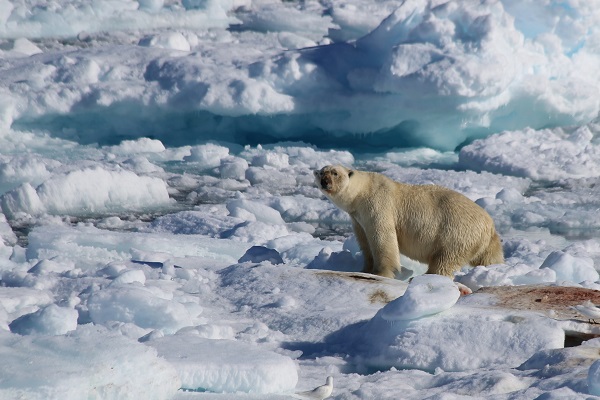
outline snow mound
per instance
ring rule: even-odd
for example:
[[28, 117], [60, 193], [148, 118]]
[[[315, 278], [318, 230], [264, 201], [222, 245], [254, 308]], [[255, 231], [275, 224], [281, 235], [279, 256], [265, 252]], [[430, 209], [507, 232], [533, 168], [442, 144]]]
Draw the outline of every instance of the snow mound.
[[382, 319], [389, 321], [408, 320], [415, 319], [439, 313], [450, 308], [456, 303], [460, 296], [460, 292], [455, 283], [450, 278], [437, 275], [422, 275], [413, 278], [408, 287], [404, 295], [386, 305], [380, 312]]
[[284, 263], [283, 259], [282, 259], [280, 254], [276, 250], [267, 248], [263, 246], [252, 246], [238, 261], [239, 263], [250, 262], [255, 263], [259, 263], [267, 261], [275, 265]]
[[144, 329], [158, 329], [171, 334], [184, 327], [192, 325], [193, 318], [187, 308], [179, 302], [172, 299], [172, 294], [161, 293], [158, 289], [147, 288], [140, 285], [123, 285], [119, 284], [93, 292], [87, 303], [90, 317], [95, 324], [106, 324], [115, 321], [134, 324]]
[[464, 167], [478, 171], [485, 171], [502, 174], [532, 178], [538, 180], [555, 180], [569, 178], [585, 178], [598, 176], [595, 172], [600, 168], [600, 147], [593, 141], [594, 135], [598, 133], [598, 125], [591, 124], [571, 130], [563, 128], [536, 130], [528, 128], [521, 131], [515, 131], [505, 132], [476, 141], [460, 150], [459, 163]]
[[54, 175], [36, 188], [27, 183], [1, 197], [2, 210], [9, 219], [15, 218], [22, 213], [37, 215], [45, 213], [54, 214], [84, 214], [105, 213], [109, 211], [128, 211], [159, 207], [168, 205], [170, 201], [165, 182], [159, 178], [139, 176], [129, 171], [111, 171], [100, 167], [77, 170], [63, 175]]
[[532, 313], [518, 312], [508, 315], [500, 310], [486, 309], [463, 305], [459, 303], [452, 308], [442, 313], [432, 316], [418, 319], [390, 322], [383, 318], [383, 309], [364, 326], [359, 328], [358, 342], [363, 341], [362, 350], [358, 353], [365, 364], [370, 367], [381, 368], [411, 368], [432, 371], [438, 368], [445, 371], [464, 371], [499, 366], [516, 367], [540, 350], [563, 348], [565, 332], [556, 323]]
[[74, 330], [77, 328], [78, 312], [71, 308], [65, 307], [61, 307], [55, 304], [52, 304], [33, 313], [25, 315], [13, 321], [10, 325], [11, 332], [17, 333], [23, 335], [37, 334], [50, 335], [62, 335]]
[[599, 280], [600, 276], [594, 267], [594, 262], [592, 258], [581, 256], [576, 256], [563, 251], [553, 251], [546, 259], [540, 268], [548, 268], [555, 271], [557, 281], [568, 281], [576, 283], [580, 283], [586, 281], [595, 282]]
[[291, 392], [295, 387], [298, 379], [295, 363], [288, 357], [264, 350], [252, 345], [236, 341], [206, 339], [196, 335], [188, 335], [181, 334], [148, 341], [146, 344], [157, 349], [159, 355], [163, 357], [174, 366], [180, 377], [184, 389], [229, 393], [242, 392], [262, 394]]
[[[36, 311], [40, 308], [52, 304], [52, 297], [49, 292], [42, 290], [25, 287], [0, 287], [0, 330], [9, 330], [8, 323], [22, 316]], [[11, 274], [2, 274], [2, 280], [3, 284], [8, 285], [12, 284]]]
[[76, 400], [84, 398], [154, 399], [159, 400], [173, 398], [180, 386], [180, 379], [172, 366], [157, 355], [155, 350], [119, 335], [108, 332], [101, 328], [89, 326], [80, 326], [75, 332], [62, 336], [22, 336], [0, 331], [0, 351], [3, 355], [3, 362], [0, 366], [0, 373], [2, 380], [0, 387], [0, 397], [5, 398], [49, 399]]

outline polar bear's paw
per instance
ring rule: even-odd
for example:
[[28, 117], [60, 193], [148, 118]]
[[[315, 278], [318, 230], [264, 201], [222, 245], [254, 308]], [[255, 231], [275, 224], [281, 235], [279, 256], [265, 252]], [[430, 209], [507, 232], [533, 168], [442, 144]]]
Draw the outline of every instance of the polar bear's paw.
[[455, 282], [455, 283], [458, 288], [460, 292], [461, 296], [469, 295], [473, 293], [471, 289], [465, 285], [457, 282]]

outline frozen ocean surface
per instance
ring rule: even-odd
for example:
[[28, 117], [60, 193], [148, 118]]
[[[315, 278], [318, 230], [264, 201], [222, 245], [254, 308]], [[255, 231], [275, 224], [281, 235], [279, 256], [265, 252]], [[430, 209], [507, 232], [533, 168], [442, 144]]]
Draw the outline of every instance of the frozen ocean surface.
[[[595, 0], [386, 0], [283, 1], [279, 0], [56, 0], [0, 0], [0, 355], [0, 397], [8, 399], [288, 399], [324, 384], [328, 376], [334, 377], [333, 399], [520, 399], [595, 398], [600, 395], [600, 326], [572, 306], [600, 300], [600, 73], [600, 4]], [[329, 163], [378, 172], [411, 184], [439, 184], [461, 192], [491, 213], [503, 241], [506, 264], [463, 269], [454, 279], [477, 292], [461, 297], [450, 279], [423, 275], [427, 267], [405, 257], [397, 280], [361, 273], [362, 257], [347, 215], [325, 199], [314, 185], [312, 171]]]

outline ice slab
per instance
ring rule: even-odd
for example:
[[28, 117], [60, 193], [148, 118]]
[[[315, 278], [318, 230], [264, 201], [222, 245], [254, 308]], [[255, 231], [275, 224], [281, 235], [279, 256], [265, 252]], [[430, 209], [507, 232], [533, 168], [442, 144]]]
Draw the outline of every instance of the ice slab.
[[80, 169], [64, 174], [55, 174], [34, 189], [28, 182], [0, 197], [3, 212], [9, 219], [15, 218], [22, 213], [36, 215], [45, 213], [54, 214], [65, 214], [90, 215], [98, 213], [133, 211], [167, 206], [171, 202], [165, 181], [158, 178], [138, 175], [130, 171], [121, 170], [113, 171], [101, 167]]
[[[173, 257], [195, 256], [213, 260], [217, 263], [235, 263], [246, 251], [251, 246], [246, 243], [227, 240], [220, 240], [198, 235], [147, 234], [122, 232], [114, 232], [83, 225], [71, 227], [60, 225], [47, 225], [34, 228], [29, 235], [29, 245], [27, 249], [27, 254], [30, 259], [40, 259], [57, 257], [62, 260], [68, 260], [77, 261], [78, 268], [87, 269], [91, 268], [98, 269], [110, 262], [136, 259], [140, 252], [153, 253], [161, 252]], [[154, 260], [137, 260], [141, 261], [156, 261]]]
[[76, 400], [84, 398], [154, 399], [159, 400], [173, 398], [180, 386], [180, 380], [174, 368], [162, 358], [158, 357], [155, 350], [119, 335], [112, 334], [103, 329], [89, 325], [79, 327], [75, 332], [62, 336], [23, 336], [0, 331], [0, 350], [3, 360], [0, 370], [2, 381], [0, 385], [0, 397], [7, 398], [50, 399]]
[[298, 378], [296, 366], [293, 360], [288, 357], [266, 350], [261, 349], [254, 345], [232, 340], [222, 340], [208, 339], [195, 335], [179, 334], [145, 342], [149, 346], [157, 349], [159, 355], [163, 357], [174, 366], [178, 373], [182, 383], [182, 388], [193, 390], [227, 393], [241, 392], [266, 394], [271, 393], [283, 393], [292, 391], [296, 385]]

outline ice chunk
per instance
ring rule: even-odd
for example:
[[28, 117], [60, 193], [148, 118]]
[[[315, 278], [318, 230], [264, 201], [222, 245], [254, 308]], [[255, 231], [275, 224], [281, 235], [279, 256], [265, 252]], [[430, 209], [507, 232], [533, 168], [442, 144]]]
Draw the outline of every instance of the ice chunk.
[[[19, 56], [31, 56], [31, 55], [43, 53], [43, 51], [37, 46], [26, 38], [19, 38], [14, 41], [11, 51], [11, 55], [12, 54]], [[0, 15], [0, 19], [2, 18]]]
[[380, 312], [381, 316], [384, 320], [391, 321], [407, 320], [416, 319], [442, 312], [452, 307], [460, 297], [460, 292], [455, 283], [450, 278], [433, 274], [414, 277], [410, 283], [404, 295], [386, 305]]
[[[0, 313], [0, 329], [9, 330], [8, 324], [19, 317], [36, 311], [51, 304], [53, 300], [49, 291], [34, 289], [26, 287], [0, 287], [0, 311], [4, 311], [6, 314]], [[10, 285], [10, 280], [2, 276], [3, 285]]]
[[99, 167], [77, 170], [61, 175], [54, 175], [35, 189], [27, 183], [16, 189], [2, 196], [2, 208], [7, 217], [14, 218], [20, 213], [25, 213], [34, 215], [46, 212], [52, 214], [90, 214], [111, 211], [137, 210], [168, 205], [171, 201], [164, 180], [155, 177], [139, 176], [132, 172], [120, 170], [113, 171]]
[[113, 153], [118, 154], [126, 155], [126, 154], [149, 153], [163, 153], [166, 149], [162, 142], [160, 140], [147, 138], [140, 138], [136, 140], [126, 140], [122, 141], [119, 145], [115, 146], [107, 147], [106, 149]]
[[226, 179], [232, 179], [241, 180], [245, 179], [245, 173], [249, 166], [247, 161], [242, 158], [233, 157], [227, 158], [221, 160], [221, 164], [220, 169], [221, 178]]
[[431, 371], [437, 368], [446, 371], [461, 371], [502, 366], [509, 367], [517, 367], [538, 351], [564, 347], [564, 330], [552, 321], [531, 313], [516, 313], [510, 316], [503, 312], [460, 305], [459, 303], [446, 312], [426, 318], [401, 321], [386, 321], [380, 312], [364, 326], [356, 340], [362, 343], [367, 343], [359, 354], [367, 365], [378, 368], [414, 368]]
[[164, 33], [150, 36], [143, 39], [139, 43], [141, 46], [152, 47], [176, 50], [189, 52], [191, 49], [190, 43], [187, 40], [181, 33], [177, 32], [168, 32]]
[[275, 393], [283, 393], [292, 391], [296, 385], [298, 378], [296, 367], [293, 361], [288, 357], [264, 350], [252, 345], [233, 340], [216, 340], [206, 339], [196, 335], [179, 334], [146, 342], [146, 344], [157, 349], [159, 355], [163, 357], [173, 365], [177, 370], [182, 383], [182, 387], [186, 389], [228, 393], [241, 392], [262, 394]]
[[577, 283], [588, 281], [594, 282], [598, 281], [600, 277], [594, 266], [594, 262], [590, 257], [575, 256], [563, 251], [553, 251], [546, 259], [540, 268], [548, 268], [554, 270], [556, 274], [557, 281], [567, 281]]
[[150, 12], [158, 12], [164, 5], [164, 0], [138, 0], [140, 10], [141, 9]]
[[0, 212], [0, 241], [5, 245], [9, 245], [14, 246], [17, 242], [17, 238], [11, 227], [8, 223], [4, 214]]
[[15, 219], [19, 214], [28, 213], [34, 215], [44, 213], [46, 209], [34, 188], [28, 183], [24, 183], [23, 185], [0, 197], [2, 209], [5, 215], [10, 219]]
[[527, 177], [539, 180], [555, 180], [563, 178], [583, 178], [596, 176], [594, 172], [600, 167], [600, 148], [592, 144], [593, 135], [589, 126], [582, 126], [569, 134], [567, 130], [562, 128], [536, 130], [532, 129], [505, 132], [476, 141], [461, 149], [459, 156], [459, 163], [465, 167], [479, 171], [486, 171], [503, 174]]
[[600, 396], [600, 360], [596, 361], [590, 366], [587, 379], [588, 385], [589, 394], [597, 396]]
[[119, 274], [113, 281], [112, 284], [118, 285], [121, 284], [127, 284], [136, 282], [142, 285], [145, 283], [146, 279], [144, 272], [141, 270], [129, 270]]
[[286, 153], [272, 152], [266, 152], [252, 158], [252, 165], [261, 167], [268, 166], [274, 167], [278, 169], [289, 167], [289, 157]]
[[260, 202], [242, 199], [235, 199], [237, 200], [232, 200], [227, 203], [227, 207], [232, 217], [238, 217], [243, 219], [248, 213], [254, 217], [254, 220], [270, 224], [279, 225], [285, 225], [285, 222], [278, 211]]
[[457, 277], [457, 280], [464, 284], [473, 290], [477, 290], [482, 287], [491, 286], [555, 283], [557, 279], [557, 275], [554, 270], [547, 268], [538, 268], [523, 263], [519, 263], [515, 265], [502, 265], [480, 266], [468, 270], [464, 275]]
[[151, 329], [159, 329], [172, 334], [183, 327], [192, 325], [193, 318], [187, 308], [180, 302], [170, 299], [170, 295], [159, 293], [155, 290], [137, 285], [131, 284], [129, 285], [118, 285], [96, 291], [90, 297], [87, 303], [91, 320], [97, 324], [105, 324], [111, 321], [117, 321], [134, 324], [142, 328]]
[[74, 330], [77, 328], [78, 312], [72, 308], [58, 306], [54, 303], [33, 313], [21, 316], [15, 320], [9, 325], [12, 332], [24, 335], [36, 334], [49, 335], [62, 335]]
[[265, 261], [267, 261], [275, 265], [284, 263], [282, 258], [280, 254], [276, 250], [267, 248], [263, 246], [253, 246], [237, 261], [241, 263], [248, 262], [259, 263]]
[[74, 269], [75, 267], [73, 262], [63, 261], [59, 262], [52, 260], [47, 259], [43, 259], [36, 263], [33, 267], [28, 270], [28, 273], [39, 275], [43, 275], [51, 273], [62, 273], [70, 271]]
[[222, 160], [229, 156], [229, 149], [225, 147], [209, 143], [209, 144], [195, 146], [191, 148], [191, 154], [182, 160], [195, 163], [200, 169], [209, 169], [217, 167], [220, 165]]
[[[220, 237], [247, 243], [265, 244], [274, 239], [288, 236], [290, 233], [285, 225], [271, 225], [271, 224], [259, 221], [248, 221], [238, 225], [233, 228], [222, 233]], [[255, 215], [251, 214], [249, 215], [253, 217]]]
[[71, 260], [77, 262], [77, 267], [83, 270], [101, 268], [111, 261], [117, 261], [130, 260], [143, 252], [149, 254], [164, 253], [176, 257], [194, 256], [208, 259], [215, 263], [236, 263], [250, 246], [248, 244], [227, 240], [220, 240], [198, 235], [182, 235], [117, 232], [113, 232], [86, 226], [68, 227], [57, 225], [39, 226], [32, 230], [29, 236], [28, 257], [40, 259], [60, 256], [60, 260]]

